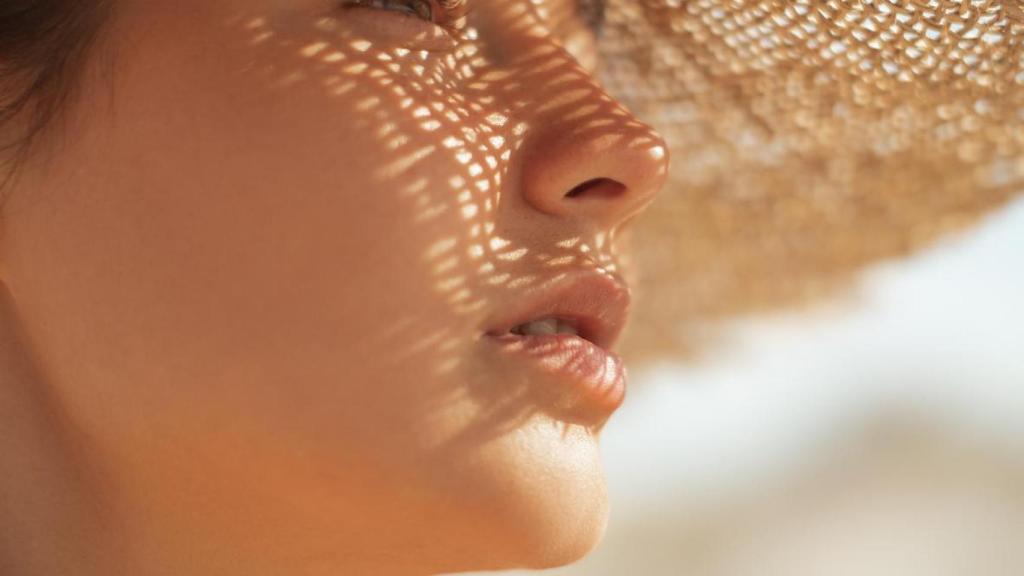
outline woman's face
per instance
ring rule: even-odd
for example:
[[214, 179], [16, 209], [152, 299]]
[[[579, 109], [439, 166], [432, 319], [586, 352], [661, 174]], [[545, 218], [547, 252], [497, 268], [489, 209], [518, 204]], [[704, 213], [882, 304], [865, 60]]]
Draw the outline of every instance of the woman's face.
[[623, 224], [647, 205], [664, 181], [667, 159], [663, 140], [604, 93], [589, 72], [595, 40], [576, 0], [470, 0], [467, 28], [443, 19], [444, 1], [433, 1], [434, 14], [415, 14], [416, 1], [352, 2], [341, 0], [119, 0], [96, 45], [61, 131], [27, 166], [4, 208], [1, 271], [50, 388], [80, 443], [113, 524], [131, 535], [126, 546], [169, 567], [200, 566], [231, 546], [272, 574], [274, 560], [309, 568], [378, 561], [438, 571], [569, 562], [589, 551], [605, 528], [607, 508], [596, 437], [620, 395], [583, 394], [580, 381], [594, 381], [593, 355], [573, 356], [571, 343], [548, 354], [517, 350], [502, 333], [514, 325], [555, 315], [607, 348], [620, 326], [624, 302], [614, 241]]

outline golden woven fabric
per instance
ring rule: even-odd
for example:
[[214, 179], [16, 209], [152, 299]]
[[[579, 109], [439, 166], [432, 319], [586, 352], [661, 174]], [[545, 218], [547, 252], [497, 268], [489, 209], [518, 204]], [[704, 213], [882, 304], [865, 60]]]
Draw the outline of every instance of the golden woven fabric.
[[1024, 4], [1016, 0], [826, 0], [609, 0], [602, 43], [606, 83], [614, 94], [664, 133], [673, 146], [673, 182], [636, 232], [636, 258], [643, 276], [635, 319], [644, 327], [634, 333], [631, 350], [649, 352], [679, 351], [687, 342], [679, 327], [689, 322], [802, 301], [835, 286], [867, 262], [906, 253], [951, 230], [959, 229], [1021, 190], [1024, 171]]

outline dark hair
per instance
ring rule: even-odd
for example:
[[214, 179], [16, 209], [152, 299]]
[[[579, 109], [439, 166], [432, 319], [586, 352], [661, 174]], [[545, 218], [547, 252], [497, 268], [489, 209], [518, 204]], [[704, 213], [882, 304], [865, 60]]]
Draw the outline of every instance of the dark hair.
[[0, 193], [4, 188], [33, 143], [63, 110], [72, 91], [77, 70], [89, 44], [98, 28], [103, 0], [0, 0]]

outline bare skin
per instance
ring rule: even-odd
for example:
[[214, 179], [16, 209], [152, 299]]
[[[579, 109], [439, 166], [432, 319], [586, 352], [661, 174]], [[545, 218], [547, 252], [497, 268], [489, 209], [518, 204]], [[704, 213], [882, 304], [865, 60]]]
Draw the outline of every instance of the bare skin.
[[583, 556], [601, 539], [608, 511], [597, 443], [603, 421], [582, 423], [545, 409], [551, 379], [493, 352], [483, 337], [496, 314], [567, 274], [622, 274], [615, 241], [629, 220], [647, 206], [663, 184], [668, 162], [662, 139], [603, 92], [585, 66], [594, 61], [592, 40], [573, 0], [490, 0], [474, 3], [467, 30], [448, 30], [409, 14], [327, 0], [118, 0], [59, 133], [36, 152], [14, 186], [0, 218], [0, 573], [21, 575], [414, 574], [565, 564]]

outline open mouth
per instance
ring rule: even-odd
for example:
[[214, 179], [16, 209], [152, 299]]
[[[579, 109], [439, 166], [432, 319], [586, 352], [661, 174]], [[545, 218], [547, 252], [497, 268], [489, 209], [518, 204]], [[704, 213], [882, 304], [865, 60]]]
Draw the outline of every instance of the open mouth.
[[513, 334], [524, 336], [529, 335], [571, 334], [579, 336], [580, 334], [577, 321], [572, 319], [549, 318], [545, 318], [516, 326], [510, 331]]
[[578, 419], [605, 420], [624, 400], [626, 381], [625, 367], [620, 358], [610, 350], [621, 331], [628, 314], [629, 294], [626, 285], [610, 275], [586, 272], [573, 275], [565, 275], [521, 299], [522, 305], [502, 318], [491, 322], [487, 337], [513, 358], [539, 373], [551, 376], [560, 384], [556, 394], [549, 394], [562, 413], [569, 413]]
[[630, 297], [628, 288], [622, 280], [608, 274], [588, 271], [572, 274], [562, 274], [555, 279], [519, 296], [515, 300], [519, 304], [497, 317], [491, 318], [486, 324], [486, 334], [490, 336], [548, 336], [558, 334], [566, 334], [576, 336], [606, 350], [614, 345], [627, 319]]

